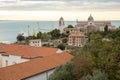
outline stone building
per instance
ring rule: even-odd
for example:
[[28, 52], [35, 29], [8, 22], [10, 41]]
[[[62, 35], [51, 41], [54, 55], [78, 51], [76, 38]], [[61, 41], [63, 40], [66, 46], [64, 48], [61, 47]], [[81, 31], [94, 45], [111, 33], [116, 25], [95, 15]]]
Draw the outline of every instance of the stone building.
[[112, 25], [110, 21], [95, 21], [93, 17], [92, 16], [91, 14], [90, 16], [89, 16], [87, 21], [78, 21], [77, 19], [76, 23], [77, 23], [74, 28], [67, 28], [67, 27], [63, 29], [63, 33], [67, 34], [70, 33], [68, 34], [82, 33], [84, 34], [95, 31], [104, 31], [105, 26], [108, 26], [108, 30], [114, 30], [115, 28], [116, 27]]
[[92, 32], [95, 31], [104, 31], [105, 26], [108, 26], [108, 30], [114, 30], [115, 28], [116, 27], [112, 25], [110, 21], [94, 21], [94, 19], [91, 14], [88, 18], [88, 21], [77, 21], [77, 23], [76, 27], [79, 27], [80, 31], [86, 33]]

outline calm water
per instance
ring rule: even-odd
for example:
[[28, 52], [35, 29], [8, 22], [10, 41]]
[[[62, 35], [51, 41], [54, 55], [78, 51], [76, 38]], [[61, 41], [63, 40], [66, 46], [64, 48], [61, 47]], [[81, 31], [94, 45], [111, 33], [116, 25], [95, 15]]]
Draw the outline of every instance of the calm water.
[[[47, 32], [55, 28], [58, 28], [58, 22], [56, 21], [0, 21], [0, 41], [3, 41], [11, 43], [16, 41], [16, 36], [19, 35], [17, 34], [22, 32], [26, 33], [27, 36], [28, 30], [28, 24], [29, 26], [29, 33], [32, 34], [33, 32], [33, 30], [37, 32], [38, 30], [38, 26], [39, 26], [41, 31], [43, 32]], [[65, 24], [66, 26], [70, 24], [74, 25], [77, 23], [74, 21], [66, 21]], [[120, 26], [120, 21], [111, 21], [113, 25], [117, 26], [116, 27]]]

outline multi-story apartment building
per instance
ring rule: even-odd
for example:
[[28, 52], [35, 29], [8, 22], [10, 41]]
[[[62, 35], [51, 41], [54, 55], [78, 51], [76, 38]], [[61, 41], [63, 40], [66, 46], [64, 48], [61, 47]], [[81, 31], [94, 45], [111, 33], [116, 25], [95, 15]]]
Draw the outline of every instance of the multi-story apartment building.
[[78, 33], [74, 34], [69, 35], [68, 44], [68, 45], [77, 46], [83, 47], [86, 43], [87, 40], [84, 34]]

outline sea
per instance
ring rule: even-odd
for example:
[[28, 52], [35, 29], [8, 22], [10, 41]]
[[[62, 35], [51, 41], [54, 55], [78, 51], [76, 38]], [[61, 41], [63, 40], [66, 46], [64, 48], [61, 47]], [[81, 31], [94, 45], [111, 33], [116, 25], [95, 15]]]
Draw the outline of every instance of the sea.
[[[39, 31], [44, 32], [48, 32], [56, 28], [58, 29], [59, 25], [58, 21], [28, 21], [14, 20], [1, 20], [0, 23], [0, 42], [9, 43], [13, 43], [17, 41], [16, 37], [17, 37], [18, 34], [23, 33], [24, 33], [24, 36], [32, 35], [34, 31], [35, 32], [37, 33]], [[120, 25], [120, 20], [112, 20], [111, 23], [117, 27], [119, 27]], [[74, 25], [72, 26], [76, 25], [76, 21], [65, 21], [65, 26], [70, 25]]]

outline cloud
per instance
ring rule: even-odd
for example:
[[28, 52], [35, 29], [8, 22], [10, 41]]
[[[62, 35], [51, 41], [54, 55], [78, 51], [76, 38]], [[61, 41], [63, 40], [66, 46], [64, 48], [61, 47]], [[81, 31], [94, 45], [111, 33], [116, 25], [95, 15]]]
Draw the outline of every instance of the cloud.
[[[97, 10], [102, 11], [100, 10], [115, 11], [120, 10], [120, 1], [118, 0], [15, 0], [17, 1], [13, 0], [4, 0], [6, 1], [10, 1], [8, 2], [0, 2], [0, 10], [29, 10], [27, 11], [32, 10], [56, 10], [69, 11], [73, 10], [71, 11], [80, 11], [84, 10], [82, 11], [91, 10]], [[13, 2], [10, 2], [11, 1]]]

